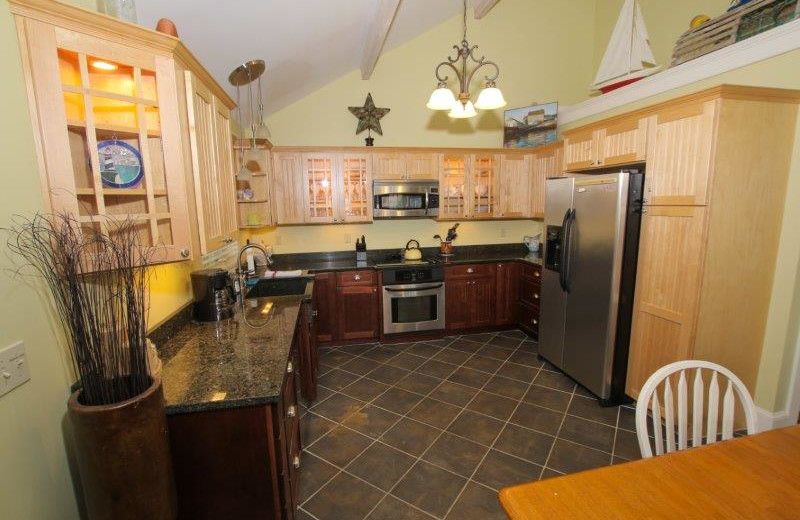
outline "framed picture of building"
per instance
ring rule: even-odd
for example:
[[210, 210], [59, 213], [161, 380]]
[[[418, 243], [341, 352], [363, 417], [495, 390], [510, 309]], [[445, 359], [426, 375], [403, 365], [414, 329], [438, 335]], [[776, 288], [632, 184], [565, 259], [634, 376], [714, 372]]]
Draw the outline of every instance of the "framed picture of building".
[[524, 148], [540, 146], [557, 140], [557, 122], [558, 102], [553, 102], [506, 110], [504, 114], [504, 140], [503, 147], [508, 148]]

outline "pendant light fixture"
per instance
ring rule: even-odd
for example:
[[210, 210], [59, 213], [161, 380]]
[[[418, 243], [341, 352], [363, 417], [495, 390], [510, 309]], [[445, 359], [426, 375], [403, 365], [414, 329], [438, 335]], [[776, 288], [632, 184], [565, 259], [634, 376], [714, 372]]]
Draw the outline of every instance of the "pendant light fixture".
[[[266, 129], [263, 111], [263, 97], [260, 79], [266, 68], [264, 60], [251, 60], [239, 66], [230, 73], [229, 82], [236, 87], [236, 97], [239, 124], [244, 128], [242, 117], [242, 108], [240, 100], [240, 86], [248, 85], [248, 97], [250, 117], [251, 147], [247, 152], [242, 146], [240, 153], [240, 160], [241, 166], [236, 175], [237, 181], [251, 181], [252, 173], [246, 166], [249, 154], [257, 158], [256, 143], [256, 138], [260, 129]], [[253, 82], [258, 79], [258, 106], [256, 110], [256, 102], [253, 91]], [[258, 109], [258, 116], [255, 115]]]
[[[474, 109], [491, 110], [505, 106], [506, 102], [501, 91], [496, 86], [495, 81], [499, 75], [499, 68], [496, 63], [487, 60], [483, 57], [477, 58], [475, 55], [478, 45], [470, 46], [467, 40], [467, 6], [464, 0], [463, 5], [463, 38], [460, 46], [454, 45], [455, 55], [438, 64], [435, 70], [435, 74], [438, 81], [437, 87], [432, 93], [426, 106], [434, 110], [449, 110], [448, 116], [455, 118], [470, 118], [478, 114]], [[494, 74], [485, 76], [486, 84], [474, 105], [470, 99], [469, 86], [476, 72], [485, 66], [494, 67]], [[457, 99], [452, 90], [447, 86], [448, 76], [442, 76], [441, 71], [443, 67], [452, 69], [455, 74], [459, 84], [459, 93]], [[468, 72], [468, 58], [476, 66]]]

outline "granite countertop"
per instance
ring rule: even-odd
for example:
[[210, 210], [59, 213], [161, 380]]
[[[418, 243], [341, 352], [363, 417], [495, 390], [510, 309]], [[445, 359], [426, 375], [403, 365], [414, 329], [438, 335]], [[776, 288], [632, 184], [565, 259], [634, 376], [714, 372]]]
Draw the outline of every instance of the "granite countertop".
[[[274, 264], [269, 267], [274, 270], [302, 270], [312, 274], [318, 272], [343, 271], [361, 269], [381, 269], [380, 263], [385, 262], [385, 255], [397, 250], [380, 250], [369, 252], [367, 262], [357, 262], [355, 258], [355, 252], [313, 253], [273, 255]], [[450, 257], [440, 257], [438, 248], [423, 248], [423, 257], [432, 260], [434, 264], [445, 265], [454, 264], [499, 262], [517, 261], [542, 266], [541, 252], [529, 253], [526, 247], [520, 244], [501, 244], [485, 246], [456, 246], [454, 255]]]
[[167, 415], [274, 403], [279, 399], [301, 303], [311, 297], [313, 280], [309, 279], [304, 295], [280, 296], [245, 300], [245, 311], [238, 302], [235, 317], [215, 323], [188, 322], [177, 330], [158, 348], [163, 364], [161, 372]]

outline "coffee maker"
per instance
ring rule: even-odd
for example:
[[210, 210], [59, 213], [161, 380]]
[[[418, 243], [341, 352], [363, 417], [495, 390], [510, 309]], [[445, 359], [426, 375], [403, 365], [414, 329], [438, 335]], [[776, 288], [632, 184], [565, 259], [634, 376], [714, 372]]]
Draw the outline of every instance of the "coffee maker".
[[228, 272], [218, 268], [209, 268], [192, 272], [191, 276], [194, 299], [193, 308], [194, 319], [206, 322], [220, 321], [232, 317], [235, 309], [236, 296], [232, 281]]

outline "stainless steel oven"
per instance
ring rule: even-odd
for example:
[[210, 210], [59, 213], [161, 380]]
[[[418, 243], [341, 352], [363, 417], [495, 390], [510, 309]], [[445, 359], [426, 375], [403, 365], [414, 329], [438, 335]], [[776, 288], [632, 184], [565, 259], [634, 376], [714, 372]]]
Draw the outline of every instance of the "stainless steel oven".
[[384, 334], [433, 330], [443, 330], [445, 326], [445, 287], [442, 266], [416, 266], [385, 269], [383, 273], [383, 328]]
[[377, 180], [373, 183], [373, 218], [405, 217], [434, 217], [439, 215], [439, 183], [435, 181], [421, 181]]

